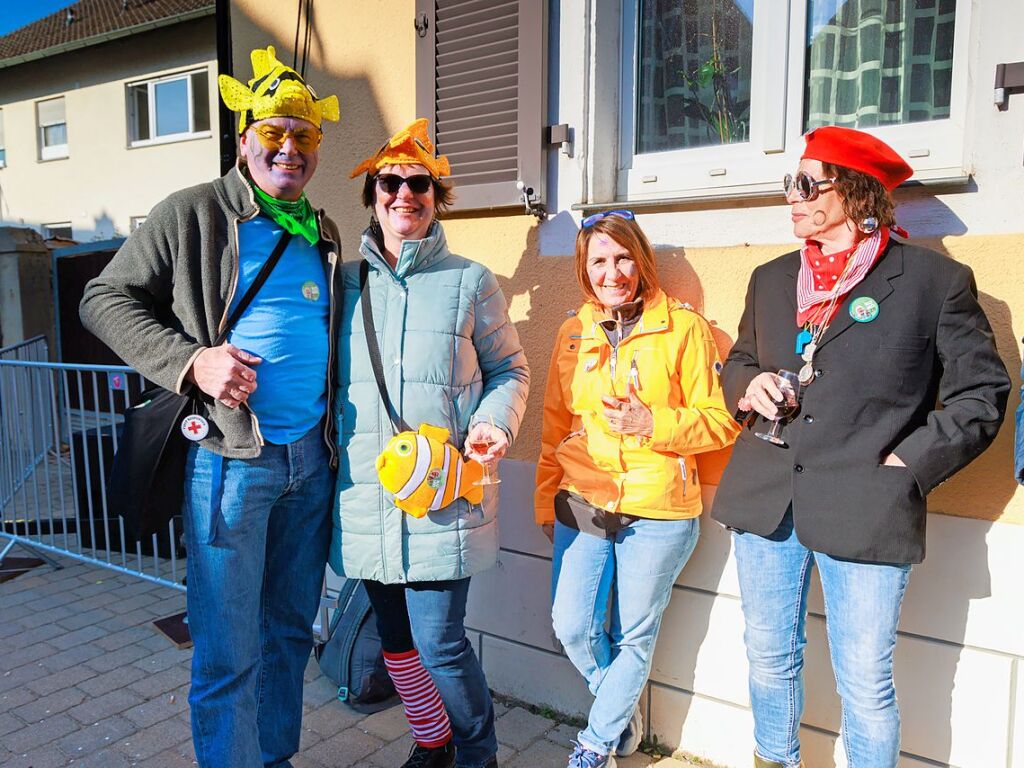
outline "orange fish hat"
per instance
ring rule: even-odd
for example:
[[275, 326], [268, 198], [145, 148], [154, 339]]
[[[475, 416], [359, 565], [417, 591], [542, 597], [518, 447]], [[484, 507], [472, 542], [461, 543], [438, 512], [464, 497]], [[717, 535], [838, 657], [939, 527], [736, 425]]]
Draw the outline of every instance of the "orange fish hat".
[[426, 118], [419, 118], [392, 136], [376, 153], [359, 164], [350, 174], [350, 179], [365, 173], [373, 176], [380, 168], [390, 165], [423, 165], [435, 179], [451, 175], [450, 164], [446, 156], [436, 154], [436, 150], [430, 139], [428, 130], [429, 122]]

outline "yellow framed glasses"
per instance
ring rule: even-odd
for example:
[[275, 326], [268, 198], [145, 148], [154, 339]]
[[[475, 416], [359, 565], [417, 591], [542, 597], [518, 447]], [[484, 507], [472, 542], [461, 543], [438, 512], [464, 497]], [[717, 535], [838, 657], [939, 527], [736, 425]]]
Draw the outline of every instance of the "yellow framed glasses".
[[300, 152], [307, 153], [315, 151], [320, 145], [322, 138], [322, 132], [314, 128], [299, 128], [293, 131], [285, 130], [270, 124], [251, 126], [261, 144], [268, 150], [280, 150], [287, 139], [292, 138], [295, 146]]

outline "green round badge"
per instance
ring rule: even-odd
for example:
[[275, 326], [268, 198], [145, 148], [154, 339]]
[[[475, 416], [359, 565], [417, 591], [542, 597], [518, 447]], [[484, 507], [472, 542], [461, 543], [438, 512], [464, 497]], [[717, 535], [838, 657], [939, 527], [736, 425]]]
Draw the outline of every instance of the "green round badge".
[[302, 294], [305, 299], [312, 301], [318, 301], [320, 294], [320, 287], [313, 281], [306, 281], [302, 286]]
[[879, 315], [879, 305], [872, 297], [857, 297], [851, 303], [849, 309], [849, 313], [852, 319], [857, 322], [864, 323], [873, 321]]

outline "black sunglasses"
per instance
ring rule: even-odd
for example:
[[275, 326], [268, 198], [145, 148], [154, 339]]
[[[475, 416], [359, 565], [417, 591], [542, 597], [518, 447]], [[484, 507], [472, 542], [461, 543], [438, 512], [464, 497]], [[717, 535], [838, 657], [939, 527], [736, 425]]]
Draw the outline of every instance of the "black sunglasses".
[[376, 176], [376, 183], [379, 189], [390, 195], [394, 195], [398, 193], [402, 185], [406, 184], [414, 194], [424, 194], [432, 187], [433, 179], [429, 174], [420, 174], [404, 177], [397, 174], [385, 173]]
[[786, 174], [783, 180], [783, 186], [786, 197], [795, 189], [800, 200], [805, 201], [815, 200], [820, 193], [819, 186], [826, 184], [835, 184], [836, 178], [828, 178], [820, 180], [815, 180], [806, 173], [801, 171], [794, 176], [790, 174]]

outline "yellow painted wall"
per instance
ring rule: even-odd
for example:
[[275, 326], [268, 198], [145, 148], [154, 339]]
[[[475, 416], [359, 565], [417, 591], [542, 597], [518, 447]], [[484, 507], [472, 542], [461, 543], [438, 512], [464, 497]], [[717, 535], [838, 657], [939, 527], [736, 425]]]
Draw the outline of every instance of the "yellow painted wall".
[[[1024, 235], [968, 236], [913, 240], [915, 244], [932, 248], [970, 266], [975, 273], [983, 306], [995, 330], [997, 344], [1014, 383], [1004, 427], [993, 445], [981, 457], [928, 497], [931, 512], [1024, 524], [1024, 500], [1012, 478], [1013, 452], [1013, 412], [1019, 403], [1021, 359], [1018, 336], [1012, 325], [1012, 307], [1024, 306], [1024, 286], [1020, 258], [1024, 250]], [[573, 309], [580, 298], [569, 255], [540, 257], [537, 246], [537, 225], [527, 216], [460, 219], [444, 223], [452, 250], [487, 264], [498, 275], [531, 363], [532, 381], [529, 410], [512, 457], [535, 461], [539, 446], [542, 397], [552, 339], [567, 310]], [[693, 304], [713, 324], [723, 357], [735, 337], [749, 275], [756, 266], [793, 249], [792, 242], [777, 245], [739, 246], [727, 248], [679, 248], [658, 251], [659, 273], [667, 292]]]
[[[371, 0], [317, 5], [308, 69], [309, 79], [320, 94], [337, 93], [341, 102], [342, 124], [327, 126], [318, 172], [309, 189], [312, 199], [336, 218], [343, 234], [346, 258], [352, 258], [368, 215], [358, 202], [360, 183], [348, 180], [348, 172], [393, 132], [414, 119], [414, 0]], [[498, 276], [532, 366], [532, 391], [528, 413], [512, 458], [535, 461], [539, 445], [541, 402], [552, 338], [566, 311], [575, 308], [580, 297], [572, 272], [570, 254], [540, 256], [537, 221], [530, 216], [512, 215], [456, 216], [443, 224], [452, 250], [488, 265]], [[996, 331], [998, 345], [1015, 384], [1004, 429], [986, 454], [930, 497], [932, 512], [1024, 524], [1024, 493], [1018, 494], [1012, 478], [1013, 410], [1019, 402], [1021, 357], [1018, 342], [1024, 323], [1013, 329], [1012, 309], [1024, 306], [1024, 281], [1019, 263], [1024, 250], [1024, 234], [998, 236], [963, 236], [914, 241], [942, 252], [974, 268], [983, 304]], [[721, 248], [688, 248], [681, 242], [678, 248], [659, 250], [659, 268], [666, 291], [694, 304], [717, 327], [723, 354], [735, 335], [750, 271], [757, 265], [794, 248], [792, 243]], [[290, 62], [296, 20], [293, 8], [270, 0], [234, 0], [232, 22], [236, 77], [247, 79], [250, 71], [247, 56], [250, 48], [274, 42], [283, 61]]]
[[[346, 258], [353, 255], [369, 218], [359, 201], [362, 180], [349, 180], [349, 172], [394, 132], [415, 118], [415, 106], [413, 0], [345, 0], [344, 2], [314, 2], [314, 22], [307, 62], [307, 78], [319, 95], [338, 94], [342, 119], [337, 123], [325, 123], [320, 166], [308, 189], [311, 201], [329, 211], [341, 229]], [[280, 61], [292, 65], [298, 3], [283, 3], [278, 0], [233, 0], [231, 16], [234, 76], [245, 83], [252, 75], [249, 53], [252, 48], [275, 44]]]

